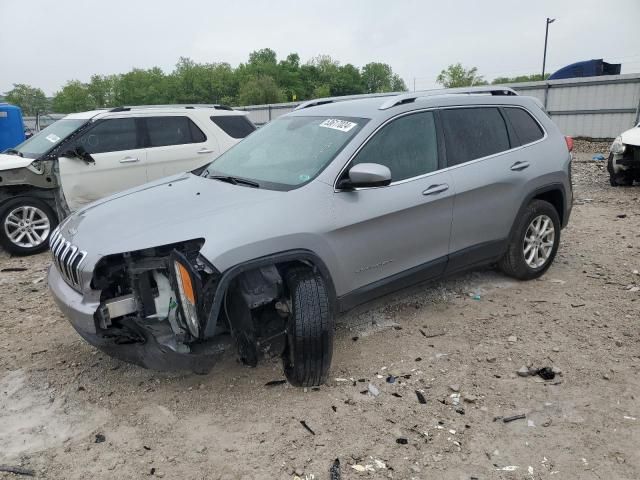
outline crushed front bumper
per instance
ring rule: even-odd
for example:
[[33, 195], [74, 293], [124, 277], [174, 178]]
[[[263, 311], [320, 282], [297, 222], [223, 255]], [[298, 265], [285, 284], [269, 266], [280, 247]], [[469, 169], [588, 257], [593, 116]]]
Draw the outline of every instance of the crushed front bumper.
[[149, 329], [131, 323], [130, 325], [142, 341], [122, 344], [118, 338], [99, 328], [94, 315], [100, 306], [99, 297], [99, 292], [95, 292], [95, 297], [83, 295], [72, 288], [65, 282], [56, 267], [52, 265], [49, 269], [48, 276], [49, 288], [56, 303], [78, 333], [84, 340], [111, 356], [149, 369], [166, 371], [181, 370], [188, 370], [198, 373], [208, 373], [218, 358], [231, 344], [231, 339], [227, 336], [219, 336], [205, 343], [193, 345], [190, 353], [179, 352], [159, 343]]

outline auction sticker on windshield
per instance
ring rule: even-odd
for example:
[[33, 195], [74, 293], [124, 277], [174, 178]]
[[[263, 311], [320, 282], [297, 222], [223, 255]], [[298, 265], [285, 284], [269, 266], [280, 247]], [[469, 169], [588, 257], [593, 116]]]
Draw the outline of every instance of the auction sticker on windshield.
[[45, 138], [52, 143], [55, 143], [59, 141], [60, 139], [60, 137], [52, 133], [48, 135]]
[[335, 119], [328, 119], [319, 124], [320, 127], [329, 128], [337, 130], [344, 132], [348, 132], [357, 125], [357, 123], [351, 122], [345, 120]]

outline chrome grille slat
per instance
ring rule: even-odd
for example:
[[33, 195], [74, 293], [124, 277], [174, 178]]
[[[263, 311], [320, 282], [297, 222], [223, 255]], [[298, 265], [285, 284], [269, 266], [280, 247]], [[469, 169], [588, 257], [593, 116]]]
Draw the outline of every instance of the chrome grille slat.
[[50, 249], [52, 253], [53, 261], [57, 269], [67, 284], [76, 289], [80, 289], [81, 285], [80, 268], [87, 254], [87, 252], [81, 250], [63, 237], [57, 228], [50, 237]]

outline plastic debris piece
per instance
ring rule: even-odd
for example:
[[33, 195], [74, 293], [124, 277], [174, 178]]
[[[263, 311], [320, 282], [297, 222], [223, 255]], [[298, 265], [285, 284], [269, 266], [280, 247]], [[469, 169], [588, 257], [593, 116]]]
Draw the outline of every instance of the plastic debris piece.
[[426, 404], [427, 402], [426, 398], [424, 397], [423, 393], [418, 390], [416, 390], [415, 393], [417, 397], [420, 404]]
[[396, 379], [396, 377], [392, 375], [390, 375], [386, 378], [386, 382], [391, 384], [395, 383]]
[[402, 395], [396, 392], [393, 392], [391, 395], [398, 398], [402, 398]]
[[592, 157], [592, 160], [597, 161], [603, 161], [605, 160], [605, 156], [602, 154], [597, 154]]
[[366, 470], [367, 469], [363, 466], [358, 464], [350, 466], [355, 470], [359, 472], [365, 472]]
[[96, 434], [94, 443], [102, 443], [106, 441], [106, 439], [105, 435], [101, 434]]
[[507, 417], [503, 417], [503, 419], [502, 419], [504, 423], [508, 423], [513, 421], [526, 418], [526, 415], [524, 414], [517, 414], [519, 415], [515, 415]]
[[330, 475], [330, 480], [341, 480], [341, 470], [339, 458], [336, 458], [332, 464], [329, 471]]
[[501, 471], [515, 471], [520, 467], [518, 466], [504, 466], [506, 467], [499, 468], [496, 470]]
[[554, 379], [556, 374], [553, 368], [547, 366], [537, 370], [538, 377], [539, 376], [545, 380], [549, 380]]
[[368, 389], [368, 393], [375, 397], [377, 397], [380, 393], [379, 389], [374, 385], [370, 383], [369, 382]]
[[300, 424], [309, 432], [313, 435], [316, 435], [314, 431], [307, 425], [306, 421], [302, 420], [300, 420]]
[[403, 445], [409, 444], [408, 443], [408, 439], [404, 437], [399, 437], [396, 439], [396, 443]]

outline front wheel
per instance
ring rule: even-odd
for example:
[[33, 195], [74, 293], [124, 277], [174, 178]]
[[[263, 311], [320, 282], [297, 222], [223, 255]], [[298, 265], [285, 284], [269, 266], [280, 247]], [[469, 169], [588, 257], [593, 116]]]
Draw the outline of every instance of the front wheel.
[[499, 267], [505, 274], [521, 280], [528, 280], [537, 278], [544, 274], [554, 260], [559, 245], [560, 233], [560, 221], [559, 216], [554, 206], [544, 200], [533, 200], [526, 208], [523, 215], [517, 221], [516, 227], [509, 241], [507, 252], [499, 262]]
[[291, 269], [286, 278], [291, 300], [291, 305], [287, 329], [287, 346], [283, 355], [283, 361], [285, 374], [289, 382], [294, 386], [307, 387], [319, 385], [326, 381], [331, 363], [333, 350], [334, 326], [333, 316], [330, 308], [329, 299], [324, 280], [319, 274], [307, 268]]
[[607, 170], [609, 174], [610, 186], [629, 186], [633, 185], [633, 176], [628, 173], [623, 171], [616, 173], [613, 163], [613, 153], [610, 153], [608, 160], [607, 166]]
[[28, 255], [44, 251], [48, 246], [50, 234], [57, 224], [57, 219], [52, 209], [44, 202], [38, 199], [30, 197], [21, 197], [5, 203], [0, 214], [0, 242], [8, 252], [18, 255]]

